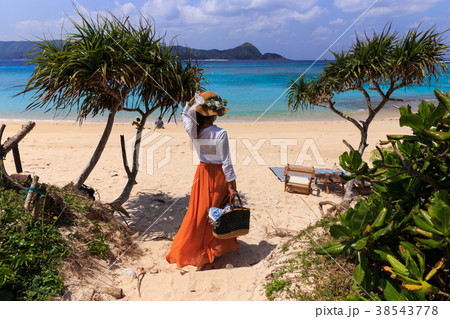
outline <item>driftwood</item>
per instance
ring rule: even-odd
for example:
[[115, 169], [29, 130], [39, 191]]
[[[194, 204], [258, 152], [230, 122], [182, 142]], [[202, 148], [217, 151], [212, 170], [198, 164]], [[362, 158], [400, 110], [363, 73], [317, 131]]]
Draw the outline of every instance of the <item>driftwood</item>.
[[140, 286], [141, 286], [141, 282], [143, 278], [146, 273], [145, 269], [143, 268], [141, 268], [141, 272], [140, 273], [137, 277], [137, 288], [139, 296], [140, 297], [141, 297]]
[[13, 186], [17, 188], [23, 190], [27, 190], [24, 186], [18, 183], [11, 178], [6, 171], [3, 160], [9, 151], [13, 150], [13, 149], [18, 147], [18, 143], [34, 128], [35, 124], [34, 122], [29, 122], [28, 124], [24, 125], [20, 131], [14, 136], [9, 138], [2, 144], [1, 140], [2, 140], [3, 133], [5, 129], [6, 125], [4, 123], [0, 128], [0, 184], [6, 181]]
[[26, 188], [22, 185], [18, 183], [9, 176], [4, 166], [3, 160], [0, 156], [0, 184], [1, 186], [2, 182], [6, 181], [13, 186], [17, 188], [22, 190], [26, 190]]
[[[10, 151], [15, 147], [16, 147], [21, 140], [35, 127], [35, 122], [29, 122], [25, 125], [21, 127], [23, 128], [15, 135], [14, 136], [7, 139], [0, 149], [0, 157], [5, 157], [9, 151]], [[3, 134], [4, 126], [6, 125], [2, 125], [3, 130], [2, 131]]]
[[[319, 202], [319, 207], [321, 214], [321, 218], [325, 218], [335, 216], [342, 213], [350, 208], [351, 203], [359, 196], [353, 196], [353, 190], [354, 180], [352, 179], [346, 183], [345, 192], [344, 196], [341, 203], [335, 203], [331, 201], [323, 201]], [[323, 208], [324, 205], [330, 205], [331, 207], [327, 209], [325, 214]]]
[[31, 187], [28, 190], [25, 201], [24, 206], [25, 211], [28, 211], [30, 207], [33, 197], [33, 193], [34, 193], [33, 189], [36, 189], [38, 185], [39, 176], [34, 176], [32, 179]]
[[[339, 205], [331, 201], [322, 201], [319, 203], [319, 207], [321, 214], [321, 218], [323, 218], [332, 217], [334, 212], [335, 217], [350, 208], [350, 205], [354, 198], [349, 199], [351, 200], [342, 201]], [[323, 208], [324, 205], [331, 205], [331, 207], [327, 209], [326, 213], [324, 213]]]
[[[42, 211], [43, 206], [44, 198], [43, 196], [36, 196], [34, 200], [34, 204], [32, 212], [33, 217], [36, 221], [40, 216]], [[47, 191], [47, 189], [46, 184], [42, 184], [40, 187], [41, 192], [45, 194]], [[44, 196], [48, 196], [53, 198], [51, 199], [56, 202], [55, 198], [54, 198], [48, 194]]]

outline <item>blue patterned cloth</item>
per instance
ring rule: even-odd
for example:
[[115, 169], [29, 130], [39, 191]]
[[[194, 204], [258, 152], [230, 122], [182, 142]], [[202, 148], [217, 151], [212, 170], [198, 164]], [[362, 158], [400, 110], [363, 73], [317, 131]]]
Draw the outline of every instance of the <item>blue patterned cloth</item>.
[[236, 206], [234, 205], [232, 205], [230, 209], [230, 204], [228, 204], [222, 209], [216, 207], [212, 207], [209, 209], [208, 216], [210, 220], [211, 223], [215, 226], [219, 226], [220, 222], [220, 218], [224, 213], [229, 211]]

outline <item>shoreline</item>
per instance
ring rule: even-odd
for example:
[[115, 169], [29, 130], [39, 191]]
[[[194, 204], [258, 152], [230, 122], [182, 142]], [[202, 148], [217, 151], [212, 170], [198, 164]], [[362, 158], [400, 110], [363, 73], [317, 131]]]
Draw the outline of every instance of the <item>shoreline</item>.
[[[230, 125], [247, 124], [251, 125], [264, 124], [284, 124], [288, 123], [290, 124], [319, 123], [351, 123], [346, 120], [341, 118], [331, 119], [325, 119], [313, 119], [297, 120], [297, 119], [286, 121], [274, 120], [262, 121], [258, 121], [254, 123], [249, 121], [216, 121], [216, 125]], [[84, 125], [100, 125], [104, 126], [107, 122], [102, 122], [84, 121], [80, 123], [76, 121], [64, 120], [54, 120], [32, 119], [0, 119], [0, 124], [25, 124], [29, 122], [42, 123], [59, 124], [66, 125], [77, 125], [81, 127]], [[372, 121], [383, 121], [398, 120], [400, 116], [388, 116], [384, 117], [377, 117]], [[181, 128], [183, 125], [181, 121], [179, 121], [176, 123], [172, 122], [168, 123], [164, 123], [164, 126], [176, 127], [180, 126]], [[131, 121], [123, 122], [117, 121], [112, 125], [117, 126], [131, 126]], [[146, 123], [146, 129], [151, 129], [147, 126], [154, 126], [154, 123]]]
[[[229, 114], [222, 118], [218, 117], [215, 123], [222, 124], [234, 124], [277, 123], [308, 122], [348, 122], [329, 110], [319, 110], [323, 112], [299, 111], [293, 112], [290, 114], [267, 114], [261, 113], [256, 116], [248, 115], [239, 115]], [[42, 123], [71, 123], [76, 124], [80, 123], [75, 118], [65, 119], [57, 118], [53, 119], [36, 117], [23, 118], [0, 118], [0, 122], [27, 122], [32, 121]], [[382, 109], [374, 119], [382, 119], [399, 118], [400, 115], [398, 110], [392, 107], [390, 108], [386, 107], [386, 109]], [[135, 113], [128, 117], [116, 116], [114, 124], [130, 124], [136, 117]], [[103, 117], [89, 118], [82, 121], [82, 124], [106, 124], [106, 116]], [[368, 112], [365, 110], [345, 113], [358, 120], [362, 120], [366, 118]], [[181, 114], [177, 114], [176, 123], [172, 117], [170, 122], [164, 121], [164, 125], [182, 125]], [[160, 115], [156, 112], [147, 119], [147, 125], [154, 125], [154, 120]]]
[[[231, 124], [236, 123], [240, 124], [269, 123], [313, 122], [320, 122], [324, 121], [329, 122], [348, 122], [328, 109], [317, 107], [313, 110], [286, 111], [286, 113], [271, 113], [259, 112], [256, 114], [240, 114], [232, 113], [232, 108], [227, 116], [217, 119], [217, 124]], [[376, 115], [375, 119], [388, 119], [400, 117], [399, 111], [396, 107], [410, 105], [413, 110], [417, 110], [419, 103], [423, 100], [436, 105], [438, 103], [436, 99], [423, 98], [421, 99], [406, 100], [403, 102], [397, 102], [397, 104], [388, 104]], [[37, 115], [33, 114], [27, 118], [22, 112], [21, 114], [17, 114], [18, 118], [0, 117], [0, 122], [26, 122], [31, 121], [49, 123], [72, 123], [77, 124], [76, 115], [71, 116], [67, 115], [63, 118], [45, 118], [46, 113]], [[116, 115], [114, 124], [130, 124], [138, 115], [138, 113], [123, 112]], [[357, 110], [350, 111], [346, 110], [342, 110], [343, 113], [355, 118], [357, 121], [364, 120], [368, 114], [367, 107], [362, 103], [362, 107]], [[107, 119], [106, 115], [100, 115], [95, 118], [87, 118], [81, 123], [105, 124]], [[182, 124], [181, 117], [181, 110], [176, 115], [176, 124], [173, 118], [170, 123], [164, 121], [164, 125], [175, 125]], [[160, 115], [157, 111], [149, 117], [147, 123], [154, 126], [154, 120]]]

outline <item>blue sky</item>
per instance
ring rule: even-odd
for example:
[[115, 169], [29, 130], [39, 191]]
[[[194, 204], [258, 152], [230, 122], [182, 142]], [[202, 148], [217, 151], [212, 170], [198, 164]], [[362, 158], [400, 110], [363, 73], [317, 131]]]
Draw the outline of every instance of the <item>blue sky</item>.
[[[333, 44], [331, 50], [335, 51], [348, 48], [357, 33], [380, 31], [386, 23], [392, 22], [393, 29], [402, 34], [410, 28], [422, 23], [423, 28], [434, 26], [443, 31], [450, 28], [450, 8], [448, 0], [288, 0], [115, 0], [0, 0], [0, 41], [29, 39], [33, 40], [45, 33], [48, 36], [60, 37], [61, 33], [72, 31], [67, 17], [76, 15], [72, 4], [81, 5], [81, 11], [85, 10], [93, 14], [111, 12], [117, 15], [126, 15], [131, 17], [132, 21], [137, 21], [139, 13], [154, 20], [157, 33], [167, 32], [168, 39], [176, 36], [178, 44], [200, 49], [226, 49], [235, 47], [245, 42], [251, 42], [263, 53], [269, 52], [278, 53], [290, 59], [317, 59]], [[355, 23], [354, 22], [372, 4], [374, 5]], [[450, 46], [450, 31], [446, 41]], [[352, 25], [346, 33], [343, 32]]]

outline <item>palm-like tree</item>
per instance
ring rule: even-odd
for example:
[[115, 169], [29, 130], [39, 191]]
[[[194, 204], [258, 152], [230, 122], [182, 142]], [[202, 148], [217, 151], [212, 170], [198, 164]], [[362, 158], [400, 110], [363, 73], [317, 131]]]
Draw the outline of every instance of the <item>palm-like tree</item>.
[[81, 18], [81, 24], [70, 19], [77, 32], [58, 42], [46, 39], [36, 43], [38, 50], [31, 54], [32, 60], [29, 62], [37, 65], [25, 89], [20, 93], [33, 92], [33, 98], [27, 109], [46, 108], [46, 111], [69, 111], [76, 106], [77, 119], [80, 123], [89, 116], [93, 117], [108, 111], [108, 119], [102, 135], [89, 163], [74, 184], [78, 188], [83, 184], [97, 163], [105, 147], [111, 132], [116, 113], [122, 109], [130, 93], [136, 85], [138, 80], [135, 74], [137, 66], [131, 56], [135, 45], [136, 37], [135, 30], [125, 27], [130, 22], [98, 15], [96, 20], [86, 17], [78, 11]]
[[[148, 116], [157, 109], [166, 110], [170, 107], [174, 108], [194, 92], [194, 81], [197, 88], [201, 78], [201, 71], [197, 64], [193, 65], [191, 61], [183, 61], [172, 54], [171, 49], [163, 44], [164, 37], [158, 37], [149, 21], [143, 17], [137, 27], [133, 26], [127, 17], [121, 20], [111, 15], [107, 16], [97, 15], [96, 19], [88, 18], [78, 11], [82, 23], [71, 21], [77, 31], [63, 40], [53, 41], [46, 39], [35, 43], [39, 50], [31, 54], [31, 62], [37, 66], [22, 93], [33, 92], [32, 102], [26, 109], [44, 108], [48, 111], [69, 111], [76, 107], [78, 121], [82, 122], [85, 118], [108, 112], [108, 120], [101, 138], [89, 163], [74, 184], [78, 188], [84, 183], [100, 158], [111, 132], [116, 112], [123, 111], [138, 111], [142, 116], [142, 128]], [[190, 87], [185, 89], [181, 79], [188, 73], [193, 77], [189, 83]]]
[[[399, 39], [397, 33], [392, 33], [388, 24], [380, 34], [374, 33], [372, 37], [365, 35], [364, 39], [356, 38], [349, 51], [333, 53], [335, 60], [327, 63], [318, 79], [306, 80], [302, 77], [297, 81], [291, 79], [287, 96], [288, 105], [295, 110], [309, 108], [316, 106], [327, 108], [355, 125], [361, 133], [361, 137], [358, 150], [362, 155], [367, 146], [367, 137], [369, 125], [380, 110], [390, 101], [399, 101], [392, 97], [394, 92], [399, 89], [423, 84], [444, 73], [448, 73], [448, 67], [444, 59], [448, 46], [444, 44], [442, 36], [446, 31], [438, 33], [434, 27], [420, 32], [419, 27], [411, 29], [403, 38]], [[361, 91], [367, 104], [368, 114], [366, 120], [358, 121], [349, 115], [342, 112], [335, 106], [334, 95], [353, 90]], [[369, 90], [375, 91], [381, 97], [381, 101], [374, 105]], [[348, 146], [352, 147], [344, 141]]]
[[134, 89], [133, 94], [136, 98], [136, 102], [132, 105], [123, 108], [124, 111], [139, 113], [141, 121], [137, 131], [134, 145], [133, 160], [133, 165], [131, 171], [128, 167], [126, 158], [124, 158], [125, 168], [128, 176], [128, 180], [120, 196], [110, 204], [117, 210], [125, 213], [121, 205], [127, 201], [135, 184], [139, 166], [138, 160], [143, 129], [148, 118], [151, 114], [157, 110], [164, 115], [168, 110], [173, 115], [176, 111], [179, 104], [188, 101], [201, 88], [200, 85], [203, 79], [202, 71], [197, 61], [193, 61], [189, 58], [184, 60], [177, 54], [172, 51], [173, 46], [158, 43], [155, 47], [153, 51], [149, 52], [147, 42], [150, 37], [146, 34], [142, 34], [139, 38], [134, 53], [134, 57], [139, 63], [140, 68], [136, 74], [139, 79], [139, 83]]

